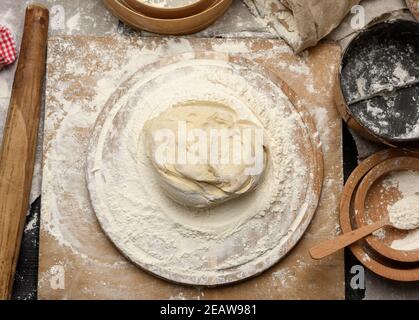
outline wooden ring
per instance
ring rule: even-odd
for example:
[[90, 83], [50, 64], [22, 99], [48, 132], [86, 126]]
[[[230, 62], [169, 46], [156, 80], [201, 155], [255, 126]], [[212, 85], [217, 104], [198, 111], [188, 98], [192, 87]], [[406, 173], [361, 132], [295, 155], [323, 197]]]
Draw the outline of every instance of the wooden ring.
[[[357, 228], [353, 213], [353, 198], [359, 183], [366, 174], [375, 166], [379, 163], [393, 157], [408, 156], [419, 157], [419, 153], [410, 152], [405, 150], [395, 149], [387, 149], [374, 154], [362, 162], [352, 173], [345, 184], [342, 194], [340, 204], [340, 224], [343, 233], [347, 233]], [[412, 264], [390, 261], [384, 258], [377, 253], [364, 241], [358, 241], [349, 247], [354, 256], [367, 268], [378, 275], [392, 280], [403, 281], [419, 281], [419, 263]]]
[[[354, 206], [355, 208], [355, 218], [359, 226], [363, 226], [369, 224], [366, 217], [365, 203], [369, 192], [374, 183], [387, 174], [392, 172], [406, 170], [414, 170], [419, 171], [419, 159], [414, 157], [394, 157], [396, 158], [391, 158], [380, 163], [376, 166], [364, 177], [359, 186], [356, 193]], [[373, 235], [371, 235], [365, 238], [366, 242], [375, 250], [387, 258], [403, 262], [415, 262], [419, 261], [419, 250], [403, 251], [394, 249]]]

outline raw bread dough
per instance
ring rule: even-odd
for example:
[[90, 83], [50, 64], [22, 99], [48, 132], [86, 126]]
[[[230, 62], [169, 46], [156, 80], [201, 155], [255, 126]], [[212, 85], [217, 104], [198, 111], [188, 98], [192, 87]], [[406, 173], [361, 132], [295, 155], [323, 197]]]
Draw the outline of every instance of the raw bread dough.
[[175, 106], [163, 112], [153, 119], [146, 122], [144, 130], [148, 156], [153, 165], [162, 187], [173, 200], [187, 207], [204, 208], [216, 205], [251, 191], [255, 189], [262, 178], [266, 165], [268, 148], [264, 143], [264, 137], [261, 123], [255, 123], [250, 119], [239, 118], [236, 112], [228, 106], [220, 103], [205, 101], [190, 101], [181, 105]]

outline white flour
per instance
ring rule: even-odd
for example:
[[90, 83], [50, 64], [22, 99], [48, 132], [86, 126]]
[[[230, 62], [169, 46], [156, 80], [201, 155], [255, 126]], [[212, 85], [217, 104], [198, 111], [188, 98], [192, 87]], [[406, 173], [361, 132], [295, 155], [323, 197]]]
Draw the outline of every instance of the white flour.
[[25, 233], [31, 231], [35, 228], [38, 221], [38, 215], [36, 212], [33, 217], [27, 224], [24, 231]]
[[5, 80], [0, 78], [0, 99], [7, 98], [10, 96], [10, 92], [8, 84]]
[[80, 16], [81, 18], [80, 12], [77, 12], [76, 14], [68, 19], [66, 25], [70, 34], [74, 32], [75, 31], [80, 30]]
[[61, 5], [55, 5], [50, 8], [50, 19], [49, 23], [51, 30], [64, 30], [65, 28], [65, 10], [63, 6]]
[[[417, 122], [417, 123], [411, 126], [408, 126], [407, 130], [405, 134], [401, 136], [401, 138], [405, 138], [407, 139], [412, 138], [416, 138], [416, 140], [419, 136], [419, 118]], [[413, 99], [415, 99], [414, 96]]]
[[[373, 233], [374, 236], [381, 240], [382, 240], [386, 237], [386, 233], [384, 229], [380, 229], [374, 232]], [[372, 224], [372, 221], [371, 222]]]
[[404, 238], [399, 240], [394, 240], [390, 246], [394, 249], [403, 251], [416, 250], [419, 248], [419, 229], [412, 231]]
[[[237, 280], [252, 274], [264, 264], [269, 265], [285, 253], [281, 247], [291, 235], [309, 206], [317, 202], [311, 189], [308, 169], [293, 141], [297, 130], [303, 125], [297, 113], [293, 112], [286, 96], [274, 84], [268, 84], [261, 76], [242, 67], [215, 60], [191, 60], [164, 67], [146, 76], [141, 73], [139, 79], [132, 82], [120, 99], [108, 107], [104, 112], [107, 116], [100, 128], [97, 145], [93, 143], [87, 172], [93, 205], [104, 230], [123, 253], [136, 263], [155, 273], [167, 278], [195, 283], [223, 283], [225, 277]], [[196, 99], [215, 101], [229, 105], [239, 114], [252, 113], [258, 117], [274, 144], [270, 148], [271, 160], [265, 179], [253, 193], [210, 209], [200, 210], [182, 207], [163, 194], [154, 174], [154, 170], [146, 154], [142, 133], [144, 122], [179, 102]]]
[[[94, 42], [88, 44], [86, 51], [75, 50], [71, 39], [52, 40], [49, 46], [46, 111], [48, 115], [45, 125], [43, 183], [41, 226], [43, 236], [51, 240], [54, 248], [68, 252], [70, 259], [79, 259], [83, 267], [109, 272], [132, 273], [133, 267], [111, 244], [98, 223], [88, 198], [84, 174], [86, 147], [86, 140], [90, 133], [99, 112], [115, 89], [141, 67], [157, 60], [159, 56], [169, 56], [193, 50], [190, 41], [180, 38], [174, 39], [156, 40], [157, 45], [144, 45], [141, 40], [132, 43], [126, 38], [117, 48], [119, 52], [128, 51], [129, 55], [122, 54], [123, 59], [116, 59], [100, 46], [96, 46]], [[326, 107], [320, 105], [311, 107], [310, 111], [315, 117], [323, 144], [323, 150], [327, 151], [333, 140], [327, 134], [335, 122], [328, 116]], [[304, 85], [313, 87], [314, 75], [307, 66], [310, 65], [310, 56], [305, 54], [295, 61], [278, 65], [278, 70], [294, 79], [293, 73], [288, 72], [290, 67], [299, 74], [307, 75]], [[243, 41], [229, 40], [213, 41], [212, 48], [218, 52], [241, 52], [245, 57], [250, 50], [252, 43], [245, 45]], [[261, 51], [255, 54], [262, 60], [272, 61], [278, 52], [289, 54], [292, 50], [284, 43], [273, 42], [272, 50]], [[121, 292], [127, 292], [131, 285], [125, 281], [120, 281], [102, 288], [101, 292], [110, 297], [121, 296]], [[40, 287], [48, 287], [51, 274], [41, 269], [40, 278]], [[335, 183], [336, 177], [329, 172], [328, 181], [324, 187], [328, 189]], [[89, 89], [82, 97], [74, 98], [74, 90]], [[315, 87], [318, 94], [326, 95], [329, 91], [322, 87]], [[64, 61], [62, 57], [67, 51], [76, 58]], [[330, 68], [329, 87], [333, 82], [334, 68]], [[330, 210], [330, 221], [335, 221], [335, 207]], [[98, 65], [97, 72], [92, 72], [88, 66], [92, 64]], [[147, 289], [136, 283], [134, 287], [142, 291]], [[86, 79], [79, 88], [78, 84], [78, 78]], [[282, 279], [286, 284], [291, 279]], [[330, 203], [334, 201], [329, 193]], [[330, 230], [326, 224], [323, 230]], [[274, 227], [267, 229], [273, 233]], [[69, 260], [69, 268], [74, 263]], [[255, 52], [248, 56], [253, 57]]]
[[16, 17], [15, 16], [13, 13], [13, 11], [10, 7], [6, 12], [2, 12], [2, 13], [0, 16], [0, 25], [3, 25], [7, 27], [14, 33], [15, 30], [14, 29]]
[[[390, 174], [384, 181], [384, 185], [386, 188], [393, 187], [398, 189], [401, 195], [401, 199], [388, 207], [388, 209], [390, 220], [395, 226], [401, 229], [413, 229], [419, 227], [419, 188], [418, 184], [419, 178], [419, 172], [415, 171], [401, 171]], [[418, 230], [411, 230], [404, 239], [396, 240], [391, 244], [392, 248], [400, 250], [413, 250], [419, 248], [419, 235]]]
[[410, 75], [409, 71], [404, 68], [400, 62], [398, 62], [394, 65], [396, 66], [393, 72], [393, 77], [392, 81], [395, 86], [399, 86], [404, 84], [409, 83], [415, 80], [415, 76]]

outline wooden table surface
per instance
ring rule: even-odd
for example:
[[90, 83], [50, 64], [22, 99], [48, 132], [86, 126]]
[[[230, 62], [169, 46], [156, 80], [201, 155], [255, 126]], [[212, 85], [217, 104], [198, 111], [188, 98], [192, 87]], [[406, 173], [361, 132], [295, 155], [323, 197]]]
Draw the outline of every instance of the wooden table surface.
[[[126, 27], [110, 14], [106, 10], [100, 0], [38, 0], [38, 2], [46, 4], [50, 9], [51, 21], [49, 35], [65, 34], [76, 35], [110, 35], [118, 33], [129, 34], [134, 31]], [[40, 201], [40, 151], [38, 157], [32, 189], [31, 202], [31, 208], [28, 213], [27, 222], [21, 249], [13, 296], [16, 299], [36, 299], [38, 259], [38, 244]], [[345, 255], [346, 283], [346, 290], [347, 298], [354, 299], [419, 299], [419, 289], [417, 283], [400, 283], [388, 281], [365, 270], [365, 289], [353, 290], [350, 285], [352, 267], [360, 264], [347, 251]], [[208, 37], [256, 37], [271, 38], [275, 37], [260, 22], [251, 15], [241, 0], [235, 0], [233, 5], [225, 15], [211, 27], [193, 36]], [[24, 10], [29, 0], [2, 0], [0, 4], [0, 23], [10, 27], [15, 34], [18, 42], [20, 42], [23, 25]], [[13, 80], [16, 64], [0, 71], [0, 132], [2, 132], [9, 102], [10, 92]], [[344, 127], [344, 168], [345, 178], [352, 171], [356, 164], [357, 150], [351, 135]], [[362, 3], [370, 4], [380, 0], [366, 0]], [[42, 139], [42, 130], [40, 130], [40, 139]], [[402, 0], [391, 0], [397, 3]], [[150, 35], [144, 32], [143, 36]]]

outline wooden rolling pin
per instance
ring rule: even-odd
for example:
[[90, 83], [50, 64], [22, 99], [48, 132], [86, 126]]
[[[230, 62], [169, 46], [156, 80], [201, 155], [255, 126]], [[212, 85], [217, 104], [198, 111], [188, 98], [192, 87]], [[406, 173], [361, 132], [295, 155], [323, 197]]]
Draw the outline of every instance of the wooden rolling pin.
[[3, 140], [0, 152], [0, 299], [10, 299], [14, 277], [26, 215], [28, 208], [35, 159], [35, 155], [39, 122], [43, 82], [45, 71], [46, 52], [49, 16], [48, 9], [40, 5], [30, 4], [26, 10], [25, 21], [22, 42], [10, 100], [9, 108], [3, 135]]

